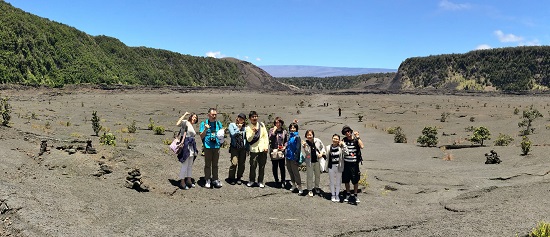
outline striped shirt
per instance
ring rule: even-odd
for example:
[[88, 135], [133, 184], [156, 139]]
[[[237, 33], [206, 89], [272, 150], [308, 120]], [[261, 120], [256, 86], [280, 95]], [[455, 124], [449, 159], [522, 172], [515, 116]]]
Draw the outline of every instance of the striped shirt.
[[329, 162], [332, 164], [338, 164], [339, 162], [341, 150], [338, 146], [334, 147], [335, 146], [330, 146], [329, 157]]
[[346, 136], [343, 140], [349, 152], [350, 153], [344, 156], [344, 161], [347, 162], [358, 162], [357, 155], [358, 151], [360, 148], [358, 143], [357, 140], [353, 139], [349, 140]]

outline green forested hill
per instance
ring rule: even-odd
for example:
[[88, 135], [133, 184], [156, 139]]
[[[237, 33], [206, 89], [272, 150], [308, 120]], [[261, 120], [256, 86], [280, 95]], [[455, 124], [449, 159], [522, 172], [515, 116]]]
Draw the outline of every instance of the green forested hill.
[[225, 60], [206, 57], [198, 57], [162, 50], [143, 47], [128, 47], [117, 39], [105, 36], [91, 36], [72, 27], [30, 14], [16, 8], [5, 2], [0, 0], [0, 84], [10, 83], [28, 85], [44, 85], [57, 87], [69, 84], [89, 83], [96, 84], [172, 85], [193, 86], [235, 86], [242, 87], [247, 85], [247, 79], [242, 65], [234, 60]]
[[409, 89], [430, 87], [463, 90], [482, 90], [487, 86], [493, 86], [500, 90], [506, 91], [539, 90], [547, 90], [550, 85], [550, 46], [522, 46], [524, 47], [502, 48], [472, 51], [464, 54], [452, 54], [422, 57], [408, 58], [399, 67], [395, 81], [401, 82], [401, 89]]
[[392, 72], [393, 73], [373, 73], [354, 76], [341, 76], [318, 78], [320, 77], [279, 77], [275, 79], [283, 83], [293, 85], [301, 89], [326, 91], [329, 90], [356, 89], [387, 89], [387, 83], [397, 74]]

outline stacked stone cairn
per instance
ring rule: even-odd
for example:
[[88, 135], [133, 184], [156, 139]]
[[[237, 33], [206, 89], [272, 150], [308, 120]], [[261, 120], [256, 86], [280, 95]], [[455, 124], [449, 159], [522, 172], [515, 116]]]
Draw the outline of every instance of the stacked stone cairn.
[[501, 163], [501, 161], [498, 154], [493, 150], [491, 150], [490, 153], [487, 153], [485, 154], [486, 160], [485, 164], [497, 164]]
[[142, 177], [140, 172], [138, 168], [137, 168], [130, 170], [126, 179], [126, 187], [132, 189], [134, 189], [139, 192], [148, 192], [150, 188], [143, 184], [141, 177]]

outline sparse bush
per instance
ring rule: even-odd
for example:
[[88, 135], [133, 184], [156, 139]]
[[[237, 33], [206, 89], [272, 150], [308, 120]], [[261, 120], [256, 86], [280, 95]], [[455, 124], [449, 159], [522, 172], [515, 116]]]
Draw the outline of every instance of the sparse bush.
[[465, 131], [468, 132], [472, 132], [476, 129], [475, 128], [474, 126], [469, 126], [465, 128]]
[[131, 133], [135, 133], [137, 131], [136, 122], [134, 119], [131, 124], [127, 126], [128, 132]]
[[532, 105], [528, 109], [523, 111], [522, 118], [523, 119], [519, 124], [518, 122], [518, 127], [523, 128], [525, 128], [519, 133], [522, 135], [529, 135], [534, 132], [535, 128], [532, 127], [532, 122], [536, 119], [544, 116], [536, 109], [534, 109]]
[[0, 102], [0, 112], [2, 115], [2, 120], [3, 118], [2, 125], [4, 126], [8, 126], [11, 119], [11, 116], [12, 108], [9, 102], [9, 98], [8, 97], [4, 97]]
[[362, 122], [362, 120], [364, 116], [362, 115], [358, 115], [358, 122]]
[[96, 137], [98, 134], [102, 127], [100, 124], [100, 119], [97, 115], [97, 111], [93, 111], [92, 116], [91, 123], [92, 121], [92, 127]]
[[167, 139], [167, 138], [163, 140], [163, 144], [165, 145], [169, 145], [173, 142], [172, 141], [171, 139]]
[[425, 127], [422, 132], [423, 135], [419, 137], [418, 136], [417, 142], [421, 144], [423, 146], [436, 146], [438, 142], [437, 133], [438, 135], [437, 128], [435, 127]]
[[496, 146], [508, 146], [514, 139], [510, 136], [505, 134], [499, 133], [499, 135], [495, 141], [494, 144]]
[[469, 121], [471, 122], [475, 122], [475, 117], [470, 117]]
[[369, 183], [367, 181], [367, 176], [368, 178], [366, 171], [362, 173], [359, 182], [358, 180], [358, 184], [359, 184], [365, 187], [365, 188], [369, 186]]
[[116, 146], [116, 138], [114, 134], [110, 133], [104, 133], [100, 138], [99, 140], [101, 145], [107, 145]]
[[513, 114], [516, 115], [520, 114], [519, 113], [519, 109], [516, 107], [515, 106]]
[[490, 140], [490, 132], [486, 127], [482, 126], [475, 128], [474, 132], [473, 130], [473, 134], [469, 139], [472, 143], [480, 144], [482, 147], [485, 140]]
[[542, 221], [537, 224], [537, 225], [531, 232], [529, 235], [529, 237], [546, 237], [550, 236], [550, 223], [547, 223]]
[[151, 118], [149, 118], [148, 130], [153, 130], [154, 126], [155, 128], [155, 123], [153, 119]]
[[165, 128], [162, 126], [155, 126], [153, 129], [155, 135], [164, 135], [165, 131]]
[[527, 155], [530, 152], [532, 143], [527, 136], [523, 136], [521, 144], [522, 153], [523, 155]]
[[442, 122], [446, 122], [446, 120], [449, 116], [451, 114], [447, 112], [443, 112], [441, 115], [440, 121]]
[[398, 127], [389, 127], [386, 129], [384, 130], [389, 134], [395, 134], [397, 128], [400, 128]]
[[438, 103], [435, 107], [436, 109], [440, 109], [441, 107]]
[[51, 127], [51, 125], [49, 121], [46, 121], [45, 125], [43, 126], [47, 129], [50, 129]]
[[394, 142], [397, 143], [407, 143], [407, 139], [406, 136], [403, 131], [401, 127], [399, 127], [399, 126], [395, 128], [394, 135]]

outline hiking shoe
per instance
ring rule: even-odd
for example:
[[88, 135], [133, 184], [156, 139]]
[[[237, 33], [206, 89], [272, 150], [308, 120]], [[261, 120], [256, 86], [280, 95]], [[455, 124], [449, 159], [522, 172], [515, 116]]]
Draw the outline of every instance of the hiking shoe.
[[348, 199], [348, 203], [352, 204], [356, 204], [356, 197], [354, 196], [350, 196]]
[[216, 181], [213, 181], [213, 186], [216, 188], [221, 188], [222, 187], [222, 183], [218, 180], [214, 180]]
[[266, 186], [264, 184], [260, 182], [259, 185], [260, 188], [264, 188]]
[[247, 187], [252, 187], [254, 184], [255, 183], [251, 181], [247, 183]]
[[356, 195], [354, 198], [356, 203], [360, 203], [360, 201]]
[[206, 182], [204, 186], [206, 188], [211, 188], [211, 182], [209, 178], [207, 181], [206, 179]]
[[240, 179], [238, 179], [236, 183], [236, 184], [241, 185], [242, 184], [242, 180]]

